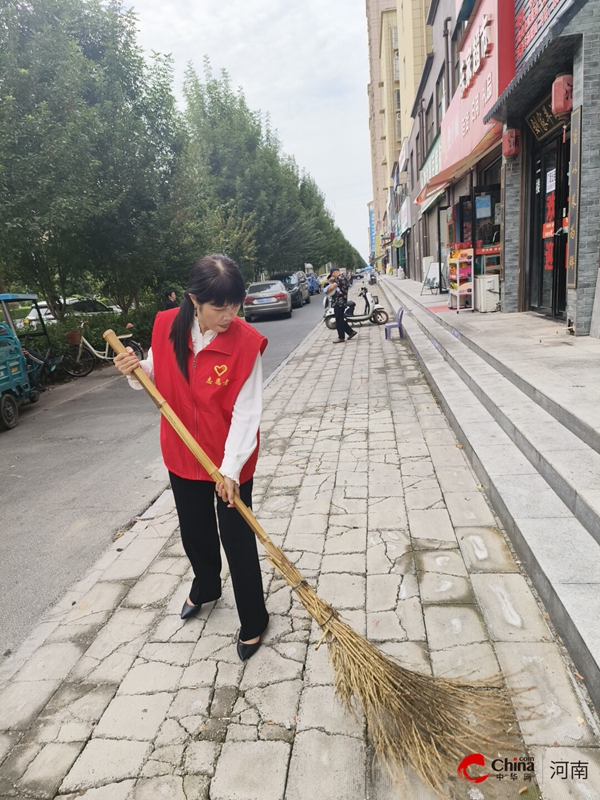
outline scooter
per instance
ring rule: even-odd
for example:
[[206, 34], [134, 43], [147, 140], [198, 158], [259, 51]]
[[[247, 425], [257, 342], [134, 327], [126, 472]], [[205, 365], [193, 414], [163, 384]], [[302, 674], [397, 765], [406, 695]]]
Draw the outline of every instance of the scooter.
[[[378, 298], [370, 293], [365, 285], [359, 290], [359, 296], [365, 299], [365, 307], [362, 314], [356, 314], [356, 304], [353, 300], [348, 302], [345, 311], [345, 319], [350, 325], [359, 324], [363, 322], [369, 322], [379, 325], [383, 325], [388, 322], [389, 317], [383, 306], [379, 303]], [[331, 330], [335, 330], [336, 324], [334, 310], [331, 306], [325, 310], [324, 319], [326, 326]]]

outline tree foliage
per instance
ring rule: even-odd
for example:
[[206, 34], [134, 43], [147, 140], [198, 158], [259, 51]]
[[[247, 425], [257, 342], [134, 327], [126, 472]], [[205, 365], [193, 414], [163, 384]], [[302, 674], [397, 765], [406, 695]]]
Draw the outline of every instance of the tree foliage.
[[6, 0], [0, 6], [0, 282], [37, 290], [60, 316], [61, 300], [74, 293], [95, 291], [110, 297], [125, 310], [136, 304], [141, 294], [173, 282], [184, 284], [190, 265], [205, 252], [225, 252], [238, 262], [248, 280], [264, 271], [301, 268], [306, 261], [320, 266], [331, 260], [353, 269], [363, 261], [336, 226], [315, 183], [283, 151], [266, 118], [248, 108], [241, 90], [233, 91], [227, 73], [214, 77], [207, 62], [202, 80], [191, 68], [185, 80], [185, 108], [179, 113], [174, 100], [171, 60], [157, 53], [146, 59], [136, 41], [135, 16], [115, 0]]

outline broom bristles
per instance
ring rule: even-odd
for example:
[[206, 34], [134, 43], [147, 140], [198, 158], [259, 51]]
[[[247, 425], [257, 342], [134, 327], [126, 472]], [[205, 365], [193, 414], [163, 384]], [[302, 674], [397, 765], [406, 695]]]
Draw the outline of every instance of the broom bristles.
[[430, 788], [440, 796], [448, 797], [447, 785], [449, 780], [456, 777], [458, 765], [468, 753], [479, 752], [484, 748], [515, 750], [514, 737], [509, 737], [508, 730], [514, 721], [514, 713], [499, 676], [497, 680], [470, 683], [437, 677], [405, 668], [389, 658], [339, 618], [338, 612], [318, 596], [280, 549], [272, 546], [268, 559], [292, 587], [304, 607], [322, 629], [323, 635], [317, 647], [325, 640], [334, 672], [334, 687], [345, 708], [358, 719], [363, 715], [376, 757], [387, 767], [392, 779], [397, 780], [409, 765]]

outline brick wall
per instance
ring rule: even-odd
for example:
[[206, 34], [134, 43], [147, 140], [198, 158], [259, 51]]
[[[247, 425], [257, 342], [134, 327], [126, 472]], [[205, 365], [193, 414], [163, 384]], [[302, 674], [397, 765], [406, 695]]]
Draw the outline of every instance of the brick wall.
[[[600, 0], [588, 0], [588, 2], [564, 31], [563, 35], [583, 34], [583, 40], [575, 53], [573, 69], [574, 85], [574, 107], [582, 106], [582, 146], [581, 169], [578, 272], [577, 289], [567, 291], [567, 316], [573, 323], [577, 334], [590, 334], [595, 291], [598, 274], [600, 247], [600, 204], [598, 199], [600, 182]], [[596, 309], [596, 314], [600, 314], [600, 309]]]
[[503, 312], [518, 312], [519, 256], [520, 228], [522, 215], [521, 210], [521, 156], [505, 163], [505, 194], [503, 254], [504, 270], [504, 280], [501, 286], [501, 300]]

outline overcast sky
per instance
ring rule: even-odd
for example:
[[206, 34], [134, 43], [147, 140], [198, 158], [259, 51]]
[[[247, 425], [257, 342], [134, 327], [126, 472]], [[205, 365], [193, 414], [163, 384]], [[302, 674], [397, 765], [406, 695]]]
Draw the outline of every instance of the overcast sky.
[[176, 90], [179, 97], [184, 70], [190, 61], [201, 75], [204, 55], [208, 56], [215, 72], [223, 68], [229, 72], [233, 85], [242, 87], [250, 108], [269, 113], [286, 153], [294, 156], [299, 166], [311, 174], [326, 197], [326, 203], [345, 235], [364, 257], [368, 257], [368, 214], [366, 204], [372, 199], [367, 104], [368, 60], [365, 0], [137, 0], [131, 3], [139, 17], [139, 40], [143, 48], [172, 54], [175, 62]]

